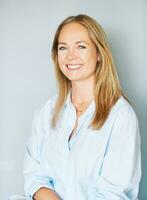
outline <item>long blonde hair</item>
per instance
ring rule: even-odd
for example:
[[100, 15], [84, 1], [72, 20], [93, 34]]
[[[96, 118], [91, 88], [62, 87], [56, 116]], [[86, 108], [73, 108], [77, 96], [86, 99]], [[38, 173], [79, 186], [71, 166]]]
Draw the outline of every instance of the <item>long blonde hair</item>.
[[59, 35], [62, 29], [66, 24], [73, 23], [78, 23], [84, 26], [88, 32], [90, 38], [95, 45], [98, 52], [100, 56], [100, 60], [97, 64], [96, 69], [96, 74], [95, 97], [95, 102], [96, 108], [91, 125], [95, 129], [100, 129], [106, 120], [109, 114], [112, 107], [116, 102], [121, 95], [123, 95], [121, 89], [118, 78], [110, 49], [107, 40], [105, 33], [103, 29], [99, 23], [92, 18], [83, 14], [75, 16], [71, 16], [65, 19], [59, 26], [55, 34], [52, 47], [52, 58], [54, 62], [57, 81], [58, 83], [59, 94], [55, 106], [52, 121], [52, 127], [55, 127], [63, 106], [66, 100], [68, 94], [71, 87], [71, 82], [65, 76], [61, 71], [58, 64], [58, 41]]

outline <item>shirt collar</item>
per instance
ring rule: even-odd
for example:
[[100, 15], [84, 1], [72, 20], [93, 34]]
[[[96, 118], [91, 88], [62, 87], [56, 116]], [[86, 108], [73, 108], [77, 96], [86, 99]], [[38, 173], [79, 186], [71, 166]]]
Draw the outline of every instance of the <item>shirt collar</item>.
[[65, 106], [71, 105], [72, 104], [71, 99], [71, 89], [68, 93], [67, 98], [65, 104]]
[[[85, 110], [85, 114], [89, 114], [88, 115], [93, 113], [95, 110], [96, 106], [95, 105], [95, 101], [93, 100], [90, 104], [86, 111]], [[67, 98], [65, 103], [65, 107], [68, 106], [73, 107], [74, 106], [71, 100], [71, 88], [67, 96]]]

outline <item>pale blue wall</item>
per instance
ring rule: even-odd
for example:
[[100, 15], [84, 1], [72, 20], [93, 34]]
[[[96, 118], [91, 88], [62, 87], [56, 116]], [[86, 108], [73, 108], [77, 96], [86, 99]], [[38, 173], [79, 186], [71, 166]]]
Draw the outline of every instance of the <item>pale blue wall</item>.
[[147, 150], [147, 122], [144, 120], [147, 119], [147, 92], [146, 75], [147, 71], [146, 67], [147, 59], [145, 46], [147, 32], [146, 25], [147, 18], [145, 11], [147, 5], [146, 0], [110, 0], [112, 1], [104, 0], [61, 0], [63, 1], [56, 0], [52, 1], [46, 0], [31, 1], [11, 0], [0, 0], [0, 92], [0, 176], [0, 199], [6, 199], [10, 194], [23, 193], [23, 179], [21, 174], [24, 148], [27, 139], [31, 131], [31, 123], [33, 112], [38, 106], [46, 101], [50, 96], [56, 92], [54, 73], [50, 55], [50, 51], [53, 35], [58, 23], [66, 16], [76, 14], [81, 12], [86, 13], [97, 19], [102, 25], [106, 31], [109, 39], [116, 62], [122, 86], [132, 103], [139, 119], [142, 142], [142, 163], [143, 173], [140, 192], [140, 200], [147, 200], [147, 191], [145, 187], [147, 186], [147, 156], [145, 155]]

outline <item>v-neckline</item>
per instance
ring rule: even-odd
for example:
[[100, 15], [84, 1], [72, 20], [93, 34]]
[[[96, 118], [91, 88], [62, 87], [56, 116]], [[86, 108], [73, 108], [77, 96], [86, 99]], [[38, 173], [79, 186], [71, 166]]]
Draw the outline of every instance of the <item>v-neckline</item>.
[[[68, 134], [66, 141], [66, 145], [68, 148], [68, 154], [70, 155], [74, 152], [77, 145], [79, 145], [80, 141], [81, 142], [80, 138], [83, 137], [84, 132], [85, 132], [84, 130], [87, 129], [88, 126], [86, 124], [83, 130], [82, 130], [83, 131], [79, 133], [79, 131], [83, 125], [84, 121], [85, 122], [84, 118], [86, 118], [88, 116], [89, 110], [93, 103], [91, 101], [91, 103], [84, 113], [79, 117], [77, 126], [76, 130], [76, 134], [71, 137], [69, 141], [70, 134], [69, 136]], [[76, 139], [77, 136], [78, 138], [79, 139], [75, 142], [77, 143], [75, 144], [70, 148], [69, 144], [73, 141], [72, 140]], [[89, 120], [88, 118], [88, 122], [89, 124]], [[91, 118], [91, 115], [90, 116]]]
[[[78, 122], [76, 130], [77, 133], [70, 138], [70, 141], [69, 138], [71, 134], [72, 133], [69, 133], [66, 126], [67, 122], [66, 121], [69, 117], [68, 118], [69, 112], [71, 112], [73, 116], [73, 121], [74, 119], [76, 123], [76, 109], [71, 101], [70, 92], [67, 98], [66, 105], [66, 109], [68, 109], [64, 112], [66, 112], [65, 121], [63, 122], [64, 126], [64, 130], [66, 133], [64, 144], [65, 144], [65, 148], [67, 155], [68, 155], [72, 154], [75, 149], [76, 146], [80, 143], [79, 139], [81, 138], [78, 138], [78, 141], [75, 142], [77, 143], [73, 145], [71, 149], [69, 146], [69, 142], [70, 144], [71, 140], [75, 139], [75, 137], [80, 137], [83, 135], [83, 130], [82, 132], [79, 136], [79, 133], [78, 133], [81, 128], [81, 127], [84, 122], [84, 118], [90, 114], [91, 117], [91, 112], [92, 114], [95, 109], [95, 102], [94, 100], [92, 101], [91, 102], [83, 114], [79, 117], [78, 118]], [[87, 129], [87, 126], [86, 127]]]
[[72, 139], [72, 138], [76, 136], [76, 133], [75, 132], [77, 131], [79, 118], [77, 117], [76, 119], [75, 126], [70, 135], [69, 136], [68, 141], [69, 143]]

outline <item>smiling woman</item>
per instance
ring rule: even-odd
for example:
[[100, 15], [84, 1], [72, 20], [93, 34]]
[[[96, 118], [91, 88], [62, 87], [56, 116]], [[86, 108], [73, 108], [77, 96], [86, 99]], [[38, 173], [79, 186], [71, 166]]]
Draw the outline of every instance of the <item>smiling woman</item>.
[[80, 24], [76, 23], [71, 23], [64, 26], [61, 31], [58, 40], [58, 63], [61, 70], [66, 77], [73, 82], [74, 81], [78, 81], [86, 79], [95, 79], [95, 75], [96, 65], [99, 59], [99, 54], [97, 51], [96, 47], [89, 37], [88, 34], [87, 29], [86, 31], [85, 27]]
[[137, 118], [135, 113], [132, 107], [124, 96], [117, 76], [116, 70], [105, 34], [101, 26], [93, 19], [86, 15], [80, 14], [80, 15], [68, 17], [60, 24], [55, 34], [52, 49], [52, 57], [54, 62], [59, 89], [58, 94], [47, 101], [47, 103], [36, 113], [33, 123], [33, 132], [26, 149], [26, 153], [24, 171], [26, 196], [30, 199], [41, 200], [57, 200], [61, 199], [68, 200], [105, 200], [109, 199], [122, 200], [137, 200], [139, 185], [141, 174], [140, 147], [140, 137]]

